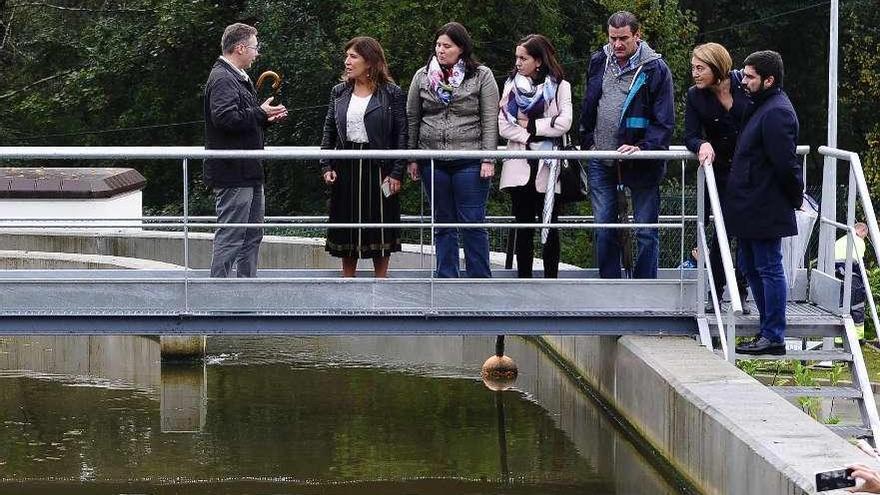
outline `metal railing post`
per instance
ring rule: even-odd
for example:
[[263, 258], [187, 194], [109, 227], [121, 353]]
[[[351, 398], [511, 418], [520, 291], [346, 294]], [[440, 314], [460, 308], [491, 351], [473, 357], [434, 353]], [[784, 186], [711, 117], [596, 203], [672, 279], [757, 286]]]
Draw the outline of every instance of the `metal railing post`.
[[855, 221], [855, 208], [857, 187], [855, 183], [856, 179], [850, 162], [848, 178], [849, 178], [847, 204], [847, 232], [846, 254], [844, 258], [845, 267], [844, 284], [844, 291], [841, 312], [842, 315], [849, 314], [852, 303], [852, 281], [853, 275], [852, 264], [852, 260], [854, 245], [853, 233]]
[[[823, 169], [820, 214], [826, 218], [837, 221], [836, 208], [837, 158], [825, 155]], [[833, 248], [836, 237], [836, 230], [834, 226], [822, 224], [819, 230], [819, 245], [817, 269], [832, 276], [834, 267], [834, 257]]]
[[[421, 184], [419, 188], [420, 196], [420, 222], [423, 226], [419, 228], [419, 268], [424, 270], [424, 227], [423, 229], [424, 221], [424, 203], [425, 199], [424, 188], [424, 184]], [[420, 179], [424, 180], [424, 176]]]
[[[709, 196], [713, 217], [713, 224], [715, 228], [717, 241], [718, 240], [726, 282], [728, 287], [735, 287], [734, 263], [732, 257], [726, 229], [723, 219], [723, 213], [720, 204], [720, 200], [717, 189], [714, 171], [711, 166], [705, 167], [707, 189]], [[737, 315], [742, 314], [742, 308], [743, 302], [740, 297], [739, 291], [730, 289], [731, 310]]]
[[184, 255], [184, 304], [185, 312], [189, 314], [189, 302], [188, 298], [189, 280], [189, 247], [188, 242], [189, 224], [189, 207], [188, 202], [189, 198], [188, 189], [188, 159], [184, 157], [182, 161], [183, 177], [183, 227], [184, 237], [183, 241]]
[[435, 161], [432, 157], [430, 161], [431, 177], [430, 202], [431, 228], [431, 243], [433, 247], [433, 264], [430, 275], [430, 314], [436, 313], [435, 304], [435, 271], [438, 270], [439, 264], [438, 252], [436, 244], [436, 237], [435, 226], [436, 222], [435, 215], [435, 189], [436, 185], [435, 178]]
[[[680, 207], [680, 267], [683, 262], [685, 254], [685, 234], [686, 230], [685, 219], [686, 218], [685, 211], [685, 179], [686, 159], [681, 160]], [[684, 304], [684, 287], [683, 270], [680, 270], [679, 287], [680, 291], [679, 300]], [[658, 229], [658, 241], [661, 233]]]
[[[705, 295], [706, 289], [705, 285], [706, 275], [706, 264], [708, 252], [708, 245], [705, 251], [701, 250], [700, 255], [697, 260], [697, 271], [696, 312], [698, 316], [705, 316]], [[697, 171], [697, 188], [696, 192], [697, 196], [696, 200], [697, 212], [697, 230], [698, 236], [702, 233], [706, 231], [705, 220], [705, 184], [706, 176], [702, 166], [698, 166]]]

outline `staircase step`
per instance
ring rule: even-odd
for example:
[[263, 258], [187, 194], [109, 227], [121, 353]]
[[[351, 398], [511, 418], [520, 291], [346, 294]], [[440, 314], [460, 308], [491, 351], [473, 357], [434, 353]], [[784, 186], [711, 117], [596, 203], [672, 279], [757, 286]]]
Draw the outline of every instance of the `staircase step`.
[[788, 350], [784, 356], [776, 355], [758, 355], [736, 354], [736, 359], [741, 360], [782, 360], [805, 361], [842, 361], [849, 362], [853, 360], [851, 353], [841, 350], [836, 349], [834, 350]]
[[[843, 326], [841, 317], [812, 304], [788, 302], [786, 306], [786, 337], [837, 337], [843, 334]], [[736, 335], [739, 337], [756, 335], [760, 330], [760, 321], [759, 314], [753, 302], [749, 302], [752, 311], [750, 315], [742, 315], [735, 317], [736, 325]], [[710, 329], [713, 335], [717, 332], [714, 314], [707, 314]], [[727, 304], [725, 304], [721, 315], [723, 322], [727, 323], [728, 316], [726, 312]]]
[[860, 390], [852, 387], [827, 386], [821, 387], [785, 386], [775, 386], [769, 388], [783, 397], [787, 398], [806, 397], [836, 398], [851, 399], [860, 399], [862, 395]]
[[[805, 338], [816, 337], [840, 337], [843, 333], [843, 324], [839, 321], [830, 321], [822, 319], [817, 319], [816, 321], [808, 322], [786, 322], [785, 337]], [[737, 320], [736, 327], [736, 337], [749, 337], [754, 336], [760, 333], [760, 327], [758, 321], [743, 321]], [[713, 335], [717, 335], [717, 330], [712, 320], [710, 320], [710, 328]]]
[[871, 437], [872, 435], [870, 428], [864, 426], [852, 425], [841, 425], [827, 425], [828, 428], [839, 436], [846, 438], [860, 438]]

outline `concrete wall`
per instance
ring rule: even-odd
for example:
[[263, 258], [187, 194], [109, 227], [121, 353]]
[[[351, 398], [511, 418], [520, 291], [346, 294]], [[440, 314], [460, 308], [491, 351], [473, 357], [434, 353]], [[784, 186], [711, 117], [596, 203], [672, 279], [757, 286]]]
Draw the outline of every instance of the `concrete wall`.
[[[36, 232], [23, 229], [5, 229], [0, 232], [0, 250], [35, 251], [65, 253], [94, 254], [151, 260], [180, 265], [184, 265], [184, 249], [183, 234], [178, 232], [135, 231], [119, 232], [97, 232], [93, 230], [66, 229], [62, 231], [46, 231]], [[265, 236], [261, 245], [259, 263], [260, 268], [325, 269], [340, 268], [340, 260], [331, 256], [324, 250], [324, 238], [315, 238], [276, 236]], [[433, 265], [432, 247], [405, 244], [402, 252], [393, 254], [391, 268], [428, 268]], [[189, 268], [209, 268], [213, 235], [208, 233], [189, 233]], [[496, 266], [504, 266], [504, 253], [490, 253], [490, 262]], [[370, 260], [363, 260], [360, 269], [371, 269]], [[535, 259], [535, 269], [543, 269], [539, 259]], [[562, 264], [560, 268], [565, 269], [571, 266]]]
[[[114, 221], [112, 219], [131, 218], [137, 218], [142, 216], [142, 191], [137, 190], [115, 196], [111, 198], [81, 199], [0, 199], [0, 219], [49, 218], [77, 219], [82, 218], [102, 218], [101, 225], [124, 225], [132, 222]], [[103, 231], [124, 230], [140, 230], [140, 226], [110, 229], [99, 229]], [[21, 225], [23, 222], [0, 222], [0, 225]], [[43, 225], [52, 225], [50, 221]], [[41, 224], [35, 220], [34, 224]], [[65, 227], [58, 230], [67, 230]]]
[[570, 364], [613, 407], [681, 472], [708, 494], [790, 494], [815, 493], [815, 473], [840, 468], [850, 463], [861, 462], [880, 468], [880, 464], [736, 367], [707, 351], [690, 338], [664, 337], [563, 337], [543, 338], [559, 356]]
[[54, 269], [135, 269], [176, 269], [180, 266], [156, 261], [115, 256], [34, 251], [14, 251], [0, 250], [0, 270], [11, 270], [22, 269], [31, 270]]

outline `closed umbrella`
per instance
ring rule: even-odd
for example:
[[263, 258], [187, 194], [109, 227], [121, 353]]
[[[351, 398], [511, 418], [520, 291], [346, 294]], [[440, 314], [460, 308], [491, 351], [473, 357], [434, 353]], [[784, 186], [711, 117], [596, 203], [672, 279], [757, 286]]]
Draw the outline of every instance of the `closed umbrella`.
[[[549, 172], [542, 213], [542, 224], [549, 225], [552, 220], [552, 214], [554, 206], [555, 196], [555, 187], [559, 174], [559, 159], [548, 159], [543, 162], [548, 166]], [[541, 243], [546, 244], [549, 233], [549, 227], [544, 227], [541, 231]]]
[[[621, 252], [621, 261], [627, 278], [632, 278], [633, 267], [632, 246], [632, 231], [628, 228], [617, 229], [618, 242]], [[616, 193], [618, 216], [618, 223], [625, 224], [630, 223], [629, 208], [625, 185], [623, 184], [621, 166], [619, 160], [617, 163], [618, 181]]]

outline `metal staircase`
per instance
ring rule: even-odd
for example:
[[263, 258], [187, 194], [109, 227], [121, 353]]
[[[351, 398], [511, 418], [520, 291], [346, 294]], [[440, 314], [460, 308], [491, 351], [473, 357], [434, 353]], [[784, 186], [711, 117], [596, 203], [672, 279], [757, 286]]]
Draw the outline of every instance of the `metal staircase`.
[[[824, 339], [826, 345], [816, 349], [789, 350], [785, 356], [735, 354], [735, 337], [752, 337], [760, 332], [758, 311], [752, 304], [751, 315], [742, 315], [743, 302], [734, 291], [729, 303], [722, 304], [710, 281], [709, 294], [716, 314], [707, 314], [698, 307], [697, 322], [703, 344], [712, 349], [712, 328], [722, 343], [721, 353], [727, 360], [797, 361], [808, 363], [827, 361], [845, 364], [850, 378], [849, 383], [840, 383], [830, 386], [771, 386], [771, 390], [788, 399], [814, 398], [854, 400], [860, 412], [860, 423], [827, 425], [830, 430], [845, 438], [863, 438], [875, 445], [880, 434], [880, 419], [864, 359], [850, 312], [851, 280], [851, 260], [847, 260], [847, 274], [842, 282], [834, 276], [834, 245], [837, 228], [849, 234], [849, 250], [852, 254], [852, 237], [854, 233], [856, 198], [859, 198], [875, 251], [880, 259], [880, 233], [858, 156], [854, 153], [825, 147], [818, 149], [825, 158], [823, 176], [818, 265], [807, 274], [805, 269], [790, 292], [786, 312], [786, 338]], [[849, 180], [846, 224], [836, 221], [837, 160], [848, 162]], [[726, 237], [711, 167], [701, 167], [699, 185], [707, 188], [715, 221], [716, 233]], [[721, 242], [726, 281], [733, 281], [732, 260], [726, 242]], [[879, 328], [876, 311], [865, 271], [861, 270], [875, 324]], [[700, 248], [707, 259], [708, 252], [704, 224], [699, 220]], [[711, 278], [711, 270], [706, 269], [706, 276], [700, 279]], [[842, 347], [834, 347], [834, 341], [842, 342]]]

